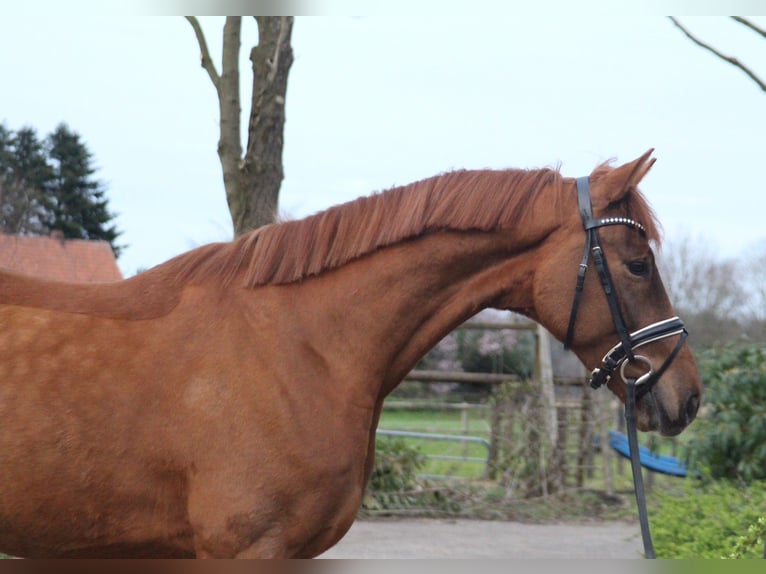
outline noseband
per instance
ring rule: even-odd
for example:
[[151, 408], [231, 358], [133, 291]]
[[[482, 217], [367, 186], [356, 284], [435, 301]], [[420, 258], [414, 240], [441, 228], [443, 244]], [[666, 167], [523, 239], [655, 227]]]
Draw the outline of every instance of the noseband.
[[[622, 217], [593, 218], [588, 176], [576, 179], [579, 209], [586, 237], [584, 254], [579, 270], [565, 344], [565, 348], [571, 348], [579, 305], [591, 254], [611, 313], [615, 328], [620, 340], [604, 357], [600, 365], [593, 370], [590, 379], [590, 386], [595, 389], [609, 382], [618, 368], [621, 377], [627, 386], [625, 415], [626, 419], [632, 471], [641, 529], [646, 558], [656, 558], [650, 534], [638, 448], [635, 407], [637, 400], [651, 390], [678, 354], [688, 335], [682, 319], [675, 317], [656, 322], [631, 333], [627, 328], [603, 251], [599, 241], [598, 228], [613, 225], [626, 225], [645, 235], [645, 227], [633, 219]], [[651, 360], [634, 352], [642, 346], [676, 335], [680, 336], [677, 344], [656, 372]], [[643, 363], [649, 370], [638, 378], [626, 377], [625, 368], [631, 363]]]
[[[674, 317], [654, 323], [631, 333], [627, 329], [618, 298], [599, 239], [598, 228], [616, 225], [626, 225], [645, 235], [645, 227], [640, 223], [627, 217], [609, 217], [597, 219], [593, 218], [588, 176], [576, 179], [579, 209], [586, 236], [584, 254], [579, 269], [565, 343], [565, 348], [570, 348], [574, 337], [577, 315], [591, 255], [606, 297], [616, 331], [620, 340], [604, 357], [600, 365], [593, 370], [590, 379], [590, 386], [596, 389], [608, 382], [619, 368], [621, 378], [627, 383], [628, 379], [625, 375], [625, 367], [631, 363], [642, 363], [648, 368], [647, 372], [635, 380], [638, 398], [650, 391], [678, 354], [688, 335], [683, 322], [679, 317]], [[645, 345], [680, 334], [678, 343], [657, 371], [647, 357], [635, 354], [635, 350]]]

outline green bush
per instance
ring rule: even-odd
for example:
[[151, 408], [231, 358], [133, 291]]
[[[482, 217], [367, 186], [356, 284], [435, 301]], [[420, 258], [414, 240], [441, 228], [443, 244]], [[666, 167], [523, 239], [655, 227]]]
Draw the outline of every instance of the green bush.
[[390, 513], [398, 511], [427, 515], [457, 514], [460, 510], [460, 504], [455, 500], [446, 484], [434, 487], [427, 482], [418, 478], [417, 473], [422, 470], [426, 462], [426, 456], [420, 452], [419, 447], [409, 445], [404, 439], [385, 437], [377, 439], [375, 464], [362, 506], [362, 512], [379, 512]]
[[387, 438], [378, 438], [376, 444], [376, 456], [374, 469], [371, 476], [367, 491], [368, 495], [365, 500], [364, 507], [377, 510], [412, 505], [417, 501], [412, 498], [418, 487], [416, 474], [425, 465], [425, 457], [417, 447], [409, 446], [403, 439]]
[[426, 459], [417, 446], [408, 445], [403, 438], [378, 438], [376, 442], [376, 454], [374, 467], [363, 503], [362, 509], [368, 511], [386, 511], [417, 508], [423, 504], [422, 487], [419, 482], [416, 475], [425, 465]]
[[658, 493], [659, 507], [650, 512], [650, 520], [657, 556], [661, 558], [722, 558], [726, 557], [757, 558], [762, 557], [764, 538], [766, 531], [766, 482], [755, 482], [748, 486], [731, 481], [719, 481], [706, 484], [693, 479], [687, 479], [683, 493]]
[[763, 557], [766, 558], [766, 517], [760, 517], [758, 520], [749, 526], [746, 533], [738, 538], [734, 546], [734, 551], [727, 557], [735, 559], [746, 558], [753, 556], [753, 548], [758, 553], [763, 547]]
[[703, 402], [703, 412], [699, 419], [690, 429], [690, 437], [686, 451], [687, 465], [714, 479], [724, 478], [741, 480], [745, 482], [766, 479], [766, 351], [759, 345], [752, 344], [745, 346], [711, 350], [700, 355], [699, 364], [706, 390]]

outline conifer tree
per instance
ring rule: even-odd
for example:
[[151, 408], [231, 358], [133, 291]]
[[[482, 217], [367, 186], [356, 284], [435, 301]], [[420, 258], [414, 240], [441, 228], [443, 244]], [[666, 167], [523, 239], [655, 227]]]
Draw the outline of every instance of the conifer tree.
[[15, 133], [0, 125], [0, 231], [11, 234], [30, 235], [48, 234], [52, 199], [48, 194], [47, 186], [52, 174], [46, 160], [44, 147], [32, 128], [23, 128]]
[[71, 131], [65, 124], [61, 124], [47, 138], [48, 157], [52, 175], [49, 185], [49, 194], [53, 199], [52, 220], [49, 224], [50, 230], [61, 230], [66, 238], [95, 239], [104, 240], [110, 243], [115, 254], [119, 254], [120, 247], [114, 244], [119, 234], [114, 225], [108, 225], [114, 216], [109, 211], [103, 183], [94, 178], [94, 171], [92, 155], [77, 133]]
[[105, 185], [96, 178], [92, 155], [79, 135], [61, 123], [48, 137], [41, 141], [33, 128], [26, 127], [14, 132], [0, 124], [0, 232], [21, 235], [47, 235], [54, 230], [60, 230], [66, 238], [101, 240], [109, 242], [117, 257], [121, 249], [115, 242], [120, 233], [112, 222], [114, 215], [109, 211]]

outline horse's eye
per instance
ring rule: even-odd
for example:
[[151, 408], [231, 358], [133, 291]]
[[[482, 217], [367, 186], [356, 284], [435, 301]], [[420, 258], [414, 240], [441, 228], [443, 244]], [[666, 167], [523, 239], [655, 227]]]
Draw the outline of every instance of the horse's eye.
[[638, 260], [636, 261], [632, 261], [627, 264], [628, 270], [633, 274], [637, 276], [644, 276], [648, 274], [649, 270], [649, 266], [646, 260]]

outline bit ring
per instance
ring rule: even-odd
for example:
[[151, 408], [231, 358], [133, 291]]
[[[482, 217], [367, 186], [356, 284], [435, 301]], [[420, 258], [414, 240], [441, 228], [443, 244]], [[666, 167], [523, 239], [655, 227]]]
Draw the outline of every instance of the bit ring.
[[[635, 362], [640, 362], [645, 364], [649, 370], [635, 380], [635, 386], [638, 386], [648, 381], [652, 376], [654, 374], [653, 365], [650, 359], [642, 355], [635, 355], [634, 358]], [[620, 375], [626, 384], [628, 378], [625, 373], [625, 367], [631, 363], [630, 359], [622, 362], [620, 369]]]

